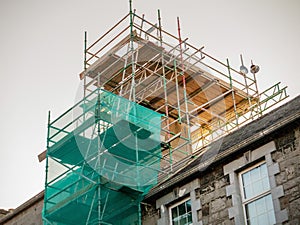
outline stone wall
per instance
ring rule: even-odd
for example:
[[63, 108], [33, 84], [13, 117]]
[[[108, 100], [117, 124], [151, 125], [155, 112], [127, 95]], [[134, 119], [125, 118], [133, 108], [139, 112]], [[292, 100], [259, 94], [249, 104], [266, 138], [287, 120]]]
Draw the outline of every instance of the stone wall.
[[295, 225], [300, 224], [300, 128], [296, 128], [298, 129], [290, 130], [285, 133], [275, 141], [276, 145], [276, 151], [272, 153], [272, 158], [274, 161], [279, 163], [280, 173], [275, 176], [277, 185], [282, 185], [284, 190], [284, 196], [280, 198], [280, 205], [282, 209], [287, 209], [288, 215], [289, 220], [282, 224]]
[[6, 215], [6, 217], [10, 217], [11, 218], [9, 218], [3, 222], [2, 223], [0, 218], [0, 225], [42, 225], [42, 216], [43, 200], [41, 199], [42, 200], [36, 202], [25, 209], [16, 214], [11, 217], [9, 216], [15, 212], [13, 211]]
[[[196, 178], [188, 183], [178, 185], [169, 190], [161, 190], [165, 194], [157, 199], [152, 198], [152, 203], [146, 201], [147, 206], [143, 211], [143, 225], [170, 225], [168, 209], [173, 204], [181, 199], [176, 197], [175, 190], [186, 190], [184, 197], [190, 197], [193, 203], [192, 207], [196, 207], [196, 224], [193, 218], [193, 224], [200, 225], [222, 224], [223, 225], [244, 224], [244, 221], [239, 187], [239, 182], [237, 178], [238, 172], [248, 167], [261, 160], [265, 160], [267, 164], [276, 219], [278, 224], [291, 225], [296, 225], [300, 224], [300, 129], [299, 124], [293, 124], [277, 132], [273, 136], [263, 140], [261, 144], [257, 142], [252, 146], [229, 157], [216, 165], [210, 165], [206, 170], [201, 173], [199, 172]], [[266, 140], [271, 141], [266, 143]]]
[[[199, 177], [188, 183], [173, 188], [172, 190], [162, 197], [156, 200], [156, 203], [144, 203], [148, 205], [143, 206], [143, 225], [170, 225], [169, 216], [169, 212], [168, 208], [183, 198], [189, 197], [192, 202], [193, 220], [193, 224], [197, 225], [214, 224], [233, 225], [234, 223], [233, 219], [229, 219], [228, 211], [227, 209], [232, 206], [231, 198], [226, 196], [226, 187], [229, 183], [229, 176], [223, 174], [222, 164], [216, 167], [211, 167], [204, 172], [206, 173], [199, 173]], [[180, 193], [182, 194], [175, 194]]]
[[234, 221], [229, 219], [228, 212], [227, 208], [232, 206], [231, 198], [226, 196], [226, 187], [229, 183], [229, 175], [224, 176], [222, 166], [217, 166], [219, 167], [214, 167], [210, 168], [208, 173], [202, 175], [200, 179], [200, 187], [196, 189], [196, 195], [200, 200], [201, 208], [198, 212], [198, 220], [203, 222], [201, 224], [220, 224], [229, 225], [234, 224]]

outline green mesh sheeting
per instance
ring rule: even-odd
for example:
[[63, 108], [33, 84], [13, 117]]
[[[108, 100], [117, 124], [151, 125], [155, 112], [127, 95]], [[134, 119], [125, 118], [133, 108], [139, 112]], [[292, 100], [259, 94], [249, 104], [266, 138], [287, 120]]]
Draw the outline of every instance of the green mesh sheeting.
[[124, 98], [103, 90], [97, 89], [49, 125], [48, 140], [45, 198], [43, 217], [46, 224], [64, 225], [75, 224], [101, 224], [126, 225], [141, 224], [140, 202], [152, 187], [157, 184], [157, 179], [160, 167], [161, 153], [160, 145], [161, 115]]

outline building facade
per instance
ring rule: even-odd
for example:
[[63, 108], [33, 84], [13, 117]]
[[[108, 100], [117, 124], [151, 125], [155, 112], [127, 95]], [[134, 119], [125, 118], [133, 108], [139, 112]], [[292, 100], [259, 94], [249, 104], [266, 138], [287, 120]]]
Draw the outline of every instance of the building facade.
[[214, 154], [193, 159], [191, 163], [165, 183], [154, 188], [145, 200], [144, 220], [145, 224], [171, 225], [182, 224], [192, 224], [196, 225], [207, 224], [300, 224], [300, 197], [299, 193], [300, 187], [299, 175], [300, 171], [300, 148], [299, 105], [300, 97], [295, 99], [255, 121], [237, 130], [223, 139], [219, 150]]
[[42, 190], [42, 192], [33, 197], [14, 210], [9, 210], [9, 212], [7, 212], [5, 216], [1, 217], [0, 218], [0, 224], [19, 225], [39, 225], [43, 224], [42, 221], [42, 215], [43, 203], [44, 193]]
[[[192, 158], [181, 167], [168, 179], [152, 188], [142, 202], [142, 221], [144, 225], [172, 225], [191, 224], [195, 225], [222, 224], [226, 225], [253, 224], [286, 224], [293, 225], [300, 224], [300, 106], [300, 95], [294, 99], [254, 121], [240, 128], [228, 135], [218, 140], [207, 147], [207, 151], [203, 154]], [[8, 213], [0, 218], [0, 225], [42, 225], [43, 191], [16, 209]]]

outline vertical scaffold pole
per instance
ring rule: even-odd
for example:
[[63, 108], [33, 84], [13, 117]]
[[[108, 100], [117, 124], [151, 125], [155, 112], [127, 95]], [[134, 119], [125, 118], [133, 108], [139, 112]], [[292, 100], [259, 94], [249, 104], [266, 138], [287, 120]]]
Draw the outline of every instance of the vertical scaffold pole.
[[[258, 87], [256, 78], [256, 74], [257, 70], [256, 72], [255, 70], [250, 72], [253, 74], [253, 78], [255, 87], [255, 96], [257, 96], [257, 103], [258, 107], [257, 107], [259, 112], [258, 113], [259, 117], [260, 116], [262, 115], [262, 111], [261, 107], [260, 98]], [[254, 66], [253, 61], [252, 59], [251, 62], [251, 67]]]
[[162, 31], [161, 18], [160, 11], [158, 8], [158, 17], [159, 31], [159, 36], [160, 44], [162, 47]]
[[[97, 80], [98, 78], [97, 85], [98, 85], [97, 92], [97, 102], [95, 112], [95, 120], [97, 128], [97, 135], [98, 145], [97, 147], [99, 151], [101, 149], [100, 130], [100, 117], [101, 109], [100, 89], [99, 84], [100, 86], [100, 74], [98, 74]], [[101, 179], [99, 175], [99, 180], [97, 186], [98, 184], [97, 190], [97, 194], [98, 194], [97, 198], [98, 210], [98, 221], [102, 223], [101, 218], [103, 213], [102, 210], [101, 203], [102, 205], [101, 194]], [[100, 161], [101, 157], [100, 151], [98, 154], [98, 162], [100, 165], [101, 159]]]
[[[162, 48], [161, 54], [162, 70], [162, 74], [164, 93], [164, 103], [166, 118], [166, 124], [167, 136], [167, 140], [170, 140], [171, 136], [170, 128], [169, 115], [168, 101], [167, 84], [166, 73], [165, 69], [164, 54], [164, 49]], [[158, 10], [158, 14], [159, 30], [159, 38], [160, 44], [162, 47], [162, 36], [161, 21], [160, 10]], [[172, 146], [170, 145], [168, 146], [169, 150], [169, 158], [170, 168], [172, 172]]]
[[129, 0], [130, 12], [130, 38], [131, 54], [131, 59], [132, 79], [132, 83], [131, 87], [130, 96], [129, 98], [134, 102], [136, 102], [135, 89], [135, 73], [134, 56], [134, 41], [133, 24], [133, 17], [132, 4], [132, 0]]
[[141, 203], [140, 202], [136, 203], [138, 204], [138, 225], [142, 225], [142, 216]]
[[[132, 4], [132, 0], [129, 0], [130, 10], [130, 38], [131, 52], [131, 59], [132, 77], [131, 96], [131, 100], [134, 102], [136, 102], [135, 83], [135, 71], [134, 46], [134, 42], [133, 23], [133, 19]], [[136, 138], [135, 144], [136, 156], [136, 161], [137, 175], [136, 179], [138, 180], [137, 187], [140, 188], [140, 186], [139, 179], [140, 181], [139, 172], [140, 165], [139, 161], [138, 142], [137, 135]], [[138, 225], [142, 225], [141, 216], [142, 218], [140, 203], [138, 203]], [[134, 113], [134, 116], [136, 116], [136, 110]], [[134, 109], [135, 111], [135, 106]]]
[[[47, 199], [48, 181], [48, 172], [49, 166], [48, 153], [50, 138], [50, 123], [51, 113], [49, 109], [48, 114], [48, 119], [47, 124], [48, 122], [47, 129], [47, 139], [46, 148], [47, 146], [46, 153], [46, 167], [45, 171], [46, 175], [45, 178], [45, 182], [44, 199], [44, 203], [43, 212], [44, 212], [48, 209], [46, 208], [48, 199], [47, 201]], [[46, 217], [45, 219], [43, 214], [43, 219], [46, 220]]]
[[85, 31], [84, 34], [84, 70], [86, 70], [86, 66], [87, 56], [87, 31]]
[[[87, 31], [85, 31], [84, 34], [84, 72], [87, 68]], [[86, 96], [86, 76], [84, 73], [84, 84], [83, 88], [84, 90], [83, 89], [84, 95], [84, 99]]]
[[181, 114], [180, 101], [180, 97], [178, 83], [178, 79], [177, 75], [178, 77], [177, 64], [175, 59], [174, 62], [174, 71], [175, 75], [176, 89], [177, 102], [178, 112], [178, 117], [179, 123], [183, 122], [181, 120]]
[[182, 41], [181, 35], [180, 22], [179, 17], [177, 17], [178, 32], [179, 42], [180, 52], [180, 56], [182, 71], [181, 73], [182, 77], [183, 89], [184, 96], [185, 110], [185, 114], [187, 123], [188, 139], [189, 143], [191, 141], [190, 124], [189, 118], [188, 105], [187, 95], [186, 88], [186, 82], [184, 73], [185, 67], [184, 69], [183, 58]]
[[[83, 75], [84, 73], [83, 86], [83, 90], [84, 106], [86, 102], [86, 88], [87, 90], [86, 83], [87, 85], [85, 70], [86, 72], [87, 66], [87, 31], [85, 31], [84, 34], [84, 71]], [[86, 116], [86, 111], [84, 110], [83, 122], [84, 120], [85, 122]], [[83, 133], [83, 136], [85, 136], [85, 130]]]
[[238, 117], [237, 110], [236, 106], [235, 95], [233, 87], [232, 79], [231, 74], [231, 70], [229, 62], [229, 60], [227, 57], [227, 65], [229, 78], [231, 91], [232, 95], [233, 103], [234, 111], [236, 122], [236, 126], [240, 125], [238, 123]]

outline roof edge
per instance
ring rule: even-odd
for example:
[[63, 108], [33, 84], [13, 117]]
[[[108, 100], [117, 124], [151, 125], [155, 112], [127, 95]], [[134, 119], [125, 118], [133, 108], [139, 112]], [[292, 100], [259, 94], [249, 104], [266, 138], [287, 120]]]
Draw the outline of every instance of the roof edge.
[[[282, 119], [280, 119], [276, 122], [270, 127], [266, 127], [266, 128], [254, 134], [247, 138], [243, 141], [236, 144], [229, 148], [224, 151], [220, 152], [214, 157], [208, 159], [204, 162], [196, 167], [193, 167], [183, 172], [178, 176], [178, 173], [173, 176], [166, 181], [150, 190], [150, 191], [145, 197], [145, 199], [151, 198], [157, 194], [163, 189], [169, 188], [174, 185], [182, 181], [188, 177], [204, 169], [209, 165], [217, 162], [232, 154], [240, 149], [250, 145], [263, 137], [272, 133], [290, 123], [300, 118], [300, 111], [295, 113]], [[253, 121], [254, 124], [257, 121]], [[291, 101], [287, 102], [290, 103]], [[267, 116], [268, 114], [264, 115]]]
[[27, 209], [33, 205], [37, 202], [44, 198], [44, 190], [42, 191], [33, 197], [26, 201], [26, 202], [19, 206], [10, 213], [9, 213], [0, 219], [0, 224], [1, 224], [8, 221], [23, 211]]

